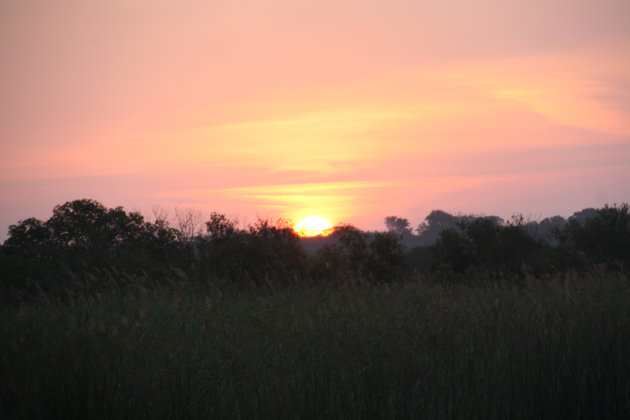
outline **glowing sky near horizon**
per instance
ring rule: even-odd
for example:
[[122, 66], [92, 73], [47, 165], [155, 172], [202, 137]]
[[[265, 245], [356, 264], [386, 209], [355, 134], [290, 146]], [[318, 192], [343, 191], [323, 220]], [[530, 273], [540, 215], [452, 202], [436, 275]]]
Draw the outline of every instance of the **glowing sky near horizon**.
[[416, 227], [432, 209], [509, 216], [516, 211], [536, 219], [630, 200], [630, 24], [630, 3], [626, 0], [525, 0], [362, 1], [320, 0], [217, 1], [115, 0], [93, 3], [79, 0], [27, 0], [0, 3], [0, 239], [5, 237], [8, 225], [31, 216], [47, 219], [54, 205], [78, 198], [93, 198], [111, 207], [119, 205], [148, 214], [156, 204], [171, 211], [174, 206], [221, 212], [251, 223], [257, 216], [297, 219], [313, 215], [370, 229], [383, 229], [385, 215], [407, 217]]

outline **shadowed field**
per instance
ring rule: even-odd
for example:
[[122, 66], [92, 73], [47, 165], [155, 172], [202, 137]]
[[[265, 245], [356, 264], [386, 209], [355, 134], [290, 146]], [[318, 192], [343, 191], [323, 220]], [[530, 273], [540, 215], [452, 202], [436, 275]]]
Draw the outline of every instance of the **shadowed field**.
[[234, 292], [198, 287], [194, 289], [179, 279], [155, 289], [112, 285], [96, 293], [53, 302], [42, 297], [2, 311], [0, 330], [1, 412], [4, 418], [472, 418], [484, 419], [583, 418], [622, 418], [630, 409], [630, 284], [627, 275], [601, 272], [579, 275], [575, 272], [551, 278], [530, 278], [521, 286], [493, 283], [430, 285], [419, 280], [388, 285], [330, 286], [318, 285]]

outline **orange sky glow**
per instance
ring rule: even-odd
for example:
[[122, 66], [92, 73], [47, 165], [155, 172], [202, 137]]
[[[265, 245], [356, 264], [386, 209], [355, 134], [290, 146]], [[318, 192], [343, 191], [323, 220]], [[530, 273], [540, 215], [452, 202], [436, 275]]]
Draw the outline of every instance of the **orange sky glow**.
[[8, 225], [31, 216], [47, 219], [54, 205], [78, 198], [93, 198], [111, 207], [119, 205], [149, 215], [156, 204], [167, 210], [191, 207], [207, 214], [215, 210], [251, 223], [258, 217], [298, 219], [313, 215], [367, 229], [384, 229], [383, 218], [392, 215], [409, 218], [415, 228], [433, 208], [453, 212], [493, 214], [506, 218], [517, 211], [533, 219], [630, 200], [630, 24], [630, 2], [623, 0], [498, 1], [448, 0], [438, 2], [333, 0], [212, 1], [120, 0], [89, 2], [77, 0], [27, 0], [0, 4], [0, 239], [5, 238]]

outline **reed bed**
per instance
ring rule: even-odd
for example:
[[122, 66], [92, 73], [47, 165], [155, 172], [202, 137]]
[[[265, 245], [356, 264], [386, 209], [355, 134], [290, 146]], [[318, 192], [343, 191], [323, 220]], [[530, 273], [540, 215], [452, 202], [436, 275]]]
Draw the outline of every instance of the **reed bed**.
[[47, 300], [45, 295], [1, 309], [0, 334], [0, 417], [5, 418], [117, 418], [344, 419], [386, 418], [461, 419], [624, 419], [630, 411], [630, 281], [625, 273], [596, 271], [528, 279], [519, 285], [499, 281], [433, 284], [417, 279], [391, 284], [322, 285], [314, 281], [301, 285], [228, 291], [211, 285], [194, 287], [182, 277], [152, 288], [121, 281], [85, 294], [69, 292], [66, 299]]

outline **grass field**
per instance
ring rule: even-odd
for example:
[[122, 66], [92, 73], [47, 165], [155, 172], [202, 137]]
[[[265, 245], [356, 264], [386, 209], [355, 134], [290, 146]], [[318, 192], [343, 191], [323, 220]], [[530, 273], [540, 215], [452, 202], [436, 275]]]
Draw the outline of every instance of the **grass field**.
[[496, 283], [436, 285], [417, 280], [394, 285], [330, 286], [315, 285], [266, 290], [223, 292], [211, 287], [193, 289], [183, 280], [158, 288], [112, 286], [97, 293], [75, 296], [60, 303], [41, 298], [1, 310], [0, 339], [0, 418], [153, 418], [294, 418], [553, 419], [624, 419], [630, 411], [630, 280], [624, 274], [597, 272], [579, 275], [575, 272], [553, 278], [532, 279], [519, 286]]

